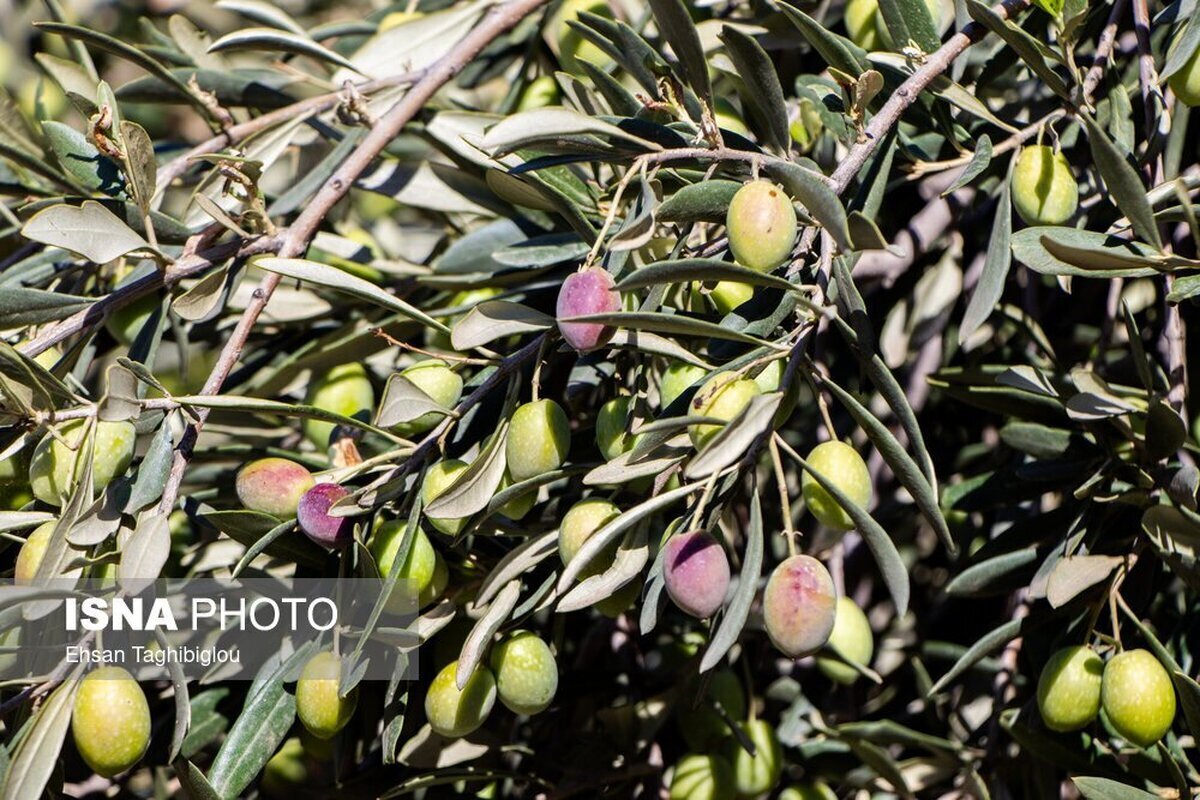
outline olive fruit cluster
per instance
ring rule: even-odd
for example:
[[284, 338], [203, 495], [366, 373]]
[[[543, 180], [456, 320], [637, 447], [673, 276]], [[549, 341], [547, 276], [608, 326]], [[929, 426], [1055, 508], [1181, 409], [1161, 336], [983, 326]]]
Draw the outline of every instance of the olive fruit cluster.
[[[773, 726], [763, 719], [753, 718], [746, 720], [747, 705], [743, 688], [733, 672], [723, 668], [712, 673], [702, 694], [694, 702], [684, 701], [677, 710], [677, 722], [684, 741], [693, 751], [675, 765], [668, 788], [672, 799], [697, 797], [721, 800], [739, 797], [757, 797], [772, 791], [779, 783], [783, 766], [781, 746]], [[753, 746], [753, 754], [742, 746], [742, 740], [748, 740]], [[738, 727], [737, 736], [730, 728], [731, 724]]]
[[1037, 686], [1037, 701], [1042, 720], [1050, 730], [1065, 732], [1080, 730], [1090, 724], [1102, 710], [1110, 728], [1122, 738], [1139, 747], [1149, 747], [1161, 739], [1171, 727], [1175, 716], [1176, 700], [1172, 681], [1168, 672], [1151, 652], [1141, 649], [1124, 651], [1104, 663], [1099, 654], [1086, 646], [1071, 646], [1055, 652], [1044, 666]]
[[460, 689], [457, 679], [459, 661], [452, 661], [444, 667], [431, 682], [424, 703], [427, 720], [435, 733], [448, 738], [459, 738], [469, 735], [483, 725], [491, 713], [497, 699], [512, 712], [522, 715], [532, 715], [540, 713], [550, 706], [557, 691], [558, 683], [557, 664], [549, 645], [530, 631], [515, 631], [504, 638], [493, 647], [488, 665], [477, 664]]

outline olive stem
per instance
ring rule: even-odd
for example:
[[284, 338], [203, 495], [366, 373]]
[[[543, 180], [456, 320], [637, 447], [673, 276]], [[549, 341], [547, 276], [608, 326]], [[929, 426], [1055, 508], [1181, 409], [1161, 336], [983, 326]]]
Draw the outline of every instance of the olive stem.
[[787, 537], [789, 551], [789, 555], [795, 555], [794, 532], [791, 513], [791, 503], [781, 456], [776, 441], [777, 434], [770, 438], [768, 444], [771, 456], [780, 504], [781, 516], [784, 532]]

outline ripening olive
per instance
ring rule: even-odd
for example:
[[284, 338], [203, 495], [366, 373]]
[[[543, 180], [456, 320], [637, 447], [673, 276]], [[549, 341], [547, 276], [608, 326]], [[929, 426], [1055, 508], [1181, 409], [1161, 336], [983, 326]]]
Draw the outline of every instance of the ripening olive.
[[762, 272], [774, 270], [789, 258], [797, 236], [797, 217], [791, 198], [779, 187], [769, 181], [755, 180], [744, 185], [738, 190], [728, 208], [726, 222], [729, 247], [738, 264]]
[[76, 693], [71, 724], [76, 749], [91, 769], [99, 775], [110, 778], [129, 769], [141, 759], [148, 746], [151, 733], [151, 718], [145, 694], [129, 672], [115, 665], [92, 670], [80, 683]]
[[682, 611], [700, 619], [710, 618], [721, 608], [730, 582], [730, 570], [727, 556], [721, 544], [710, 534], [703, 530], [673, 535], [667, 542], [663, 568], [665, 586], [670, 597]]
[[[761, 394], [761, 390], [753, 380], [744, 378], [733, 372], [719, 372], [703, 384], [692, 399], [690, 406], [690, 415], [719, 419], [727, 422], [732, 420], [742, 413], [754, 397]], [[720, 424], [697, 424], [689, 427], [688, 431], [693, 445], [700, 451], [724, 426]]]
[[556, 32], [556, 41], [560, 63], [567, 72], [578, 75], [585, 74], [583, 69], [579, 64], [580, 60], [586, 61], [597, 67], [604, 69], [614, 61], [600, 48], [566, 23], [579, 19], [580, 12], [589, 12], [612, 20], [613, 15], [608, 3], [601, 0], [565, 0], [553, 16], [547, 30]]
[[1149, 747], [1162, 738], [1171, 727], [1176, 712], [1176, 699], [1171, 677], [1156, 657], [1147, 650], [1138, 649], [1123, 652], [1111, 659], [1105, 667], [1102, 678], [1102, 706], [1109, 723], [1123, 738], [1140, 747]]
[[[443, 408], [452, 409], [459, 403], [463, 389], [463, 378], [440, 359], [428, 359], [402, 370], [400, 374]], [[443, 415], [435, 411], [430, 411], [414, 419], [396, 425], [393, 429], [397, 435], [407, 438], [429, 431], [443, 419]]]
[[253, 461], [245, 465], [238, 473], [235, 484], [236, 493], [243, 506], [250, 510], [270, 514], [280, 519], [289, 519], [295, 517], [300, 499], [314, 484], [314, 480], [307, 468], [293, 461], [277, 457], [269, 457]]
[[[421, 497], [423, 506], [427, 509], [430, 504], [454, 484], [468, 467], [465, 462], [455, 459], [448, 459], [432, 465], [427, 472], [421, 487]], [[435, 530], [450, 536], [455, 536], [466, 526], [467, 518], [450, 518], [434, 517], [426, 513], [426, 518]]]
[[588, 352], [604, 345], [612, 338], [615, 329], [602, 323], [588, 322], [567, 322], [566, 319], [594, 314], [613, 313], [621, 311], [621, 302], [612, 277], [606, 270], [594, 266], [571, 274], [563, 281], [556, 301], [556, 315], [559, 332], [568, 345], [581, 353]]
[[44, 556], [57, 522], [52, 520], [41, 525], [31, 532], [21, 547], [16, 560], [14, 575], [15, 582], [20, 585], [31, 585]]
[[665, 409], [707, 375], [706, 370], [698, 366], [674, 360], [663, 373], [660, 379], [660, 406]]
[[675, 765], [669, 791], [670, 800], [733, 800], [735, 793], [733, 771], [727, 760], [717, 755], [690, 754], [684, 757]]
[[732, 737], [727, 741], [725, 752], [733, 767], [736, 794], [740, 797], [755, 797], [770, 791], [778, 784], [782, 773], [782, 750], [774, 728], [763, 719], [755, 719], [740, 724], [743, 731], [755, 746], [756, 752], [753, 756], [743, 748], [736, 738]]
[[1042, 670], [1037, 687], [1037, 698], [1040, 714], [1047, 727], [1055, 731], [1065, 732], [1079, 730], [1095, 719], [1100, 709], [1102, 676], [1104, 667], [1101, 657], [1087, 646], [1074, 646], [1057, 650], [1048, 660]]
[[[57, 429], [58, 438], [48, 434], [41, 439], [35, 449], [30, 463], [29, 480], [33, 494], [41, 501], [58, 507], [70, 494], [74, 488], [83, 466], [78, 456], [84, 441], [86, 422], [82, 420], [71, 420]], [[104, 488], [116, 477], [124, 473], [133, 460], [136, 435], [134, 427], [129, 421], [96, 421], [93, 435], [92, 472], [93, 489], [98, 492]]]
[[537, 714], [549, 707], [556, 693], [558, 685], [557, 664], [549, 645], [530, 631], [516, 631], [506, 637], [492, 649], [490, 664], [495, 677], [496, 687], [500, 701], [515, 713], [525, 715]]
[[476, 666], [462, 690], [457, 687], [456, 678], [458, 662], [454, 661], [445, 666], [432, 681], [425, 699], [425, 712], [431, 727], [439, 735], [450, 738], [460, 738], [473, 732], [481, 726], [490, 714], [496, 699], [496, 682], [490, 670], [482, 665]]
[[[742, 721], [746, 714], [746, 701], [744, 689], [735, 674], [729, 669], [713, 670], [711, 677], [700, 675], [700, 682], [707, 684], [704, 697], [696, 699], [693, 691], [685, 693], [677, 712], [678, 727], [686, 745], [692, 750], [706, 752], [723, 741], [730, 733], [725, 717], [734, 723]], [[724, 717], [716, 708], [717, 703], [722, 708]]]
[[342, 671], [341, 658], [329, 651], [322, 651], [311, 657], [302, 669], [295, 691], [297, 716], [308, 732], [318, 739], [330, 739], [345, 727], [353, 715], [357, 702], [357, 686], [343, 697], [339, 691]]
[[[388, 612], [398, 614], [412, 613], [422, 597], [426, 595], [434, 581], [437, 554], [423, 530], [417, 527], [405, 560], [396, 574], [396, 583], [385, 607]], [[390, 576], [407, 527], [404, 520], [389, 520], [377, 525], [370, 548], [380, 575], [385, 580]]]
[[[375, 400], [374, 390], [365, 367], [356, 361], [333, 367], [322, 375], [313, 379], [309, 386], [305, 403], [323, 410], [353, 418], [366, 420], [370, 416]], [[323, 450], [329, 446], [331, 436], [335, 427], [334, 423], [315, 419], [305, 419], [302, 425], [305, 437], [319, 449]]]
[[[564, 565], [569, 564], [586, 541], [599, 530], [620, 515], [620, 509], [610, 502], [596, 498], [588, 498], [577, 503], [571, 507], [561, 521], [559, 533], [559, 554]], [[638, 594], [638, 582], [631, 581], [609, 597], [595, 605], [596, 609], [606, 616], [615, 617], [629, 607]], [[613, 542], [596, 555], [579, 574], [579, 580], [603, 573], [613, 564], [620, 544], [619, 540]]]
[[[832, 484], [857, 505], [865, 510], [871, 502], [873, 492], [870, 474], [864, 461], [852, 447], [840, 441], [829, 441], [820, 444], [811, 451], [807, 459], [809, 466]], [[809, 472], [805, 471], [801, 480], [802, 493], [807, 507], [820, 522], [829, 527], [839, 530], [849, 530], [855, 526], [853, 520], [832, 495], [824, 489]]]
[[597, 446], [605, 460], [612, 460], [632, 449], [635, 437], [627, 431], [631, 398], [626, 395], [607, 401], [598, 412], [595, 431]]
[[518, 482], [558, 469], [566, 459], [570, 445], [570, 428], [568, 418], [562, 408], [552, 400], [542, 399], [519, 406], [515, 411], [510, 422], [506, 446], [506, 460], [509, 472], [513, 479]]
[[820, 562], [808, 555], [795, 555], [781, 562], [771, 574], [764, 590], [762, 610], [765, 628], [772, 643], [787, 656], [797, 658], [813, 653], [826, 644], [832, 632], [836, 615], [836, 591], [830, 574]]
[[1199, 46], [1177, 72], [1172, 73], [1168, 79], [1168, 84], [1178, 99], [1185, 105], [1191, 107], [1200, 106], [1200, 48]]
[[297, 521], [301, 530], [317, 544], [333, 549], [347, 546], [353, 540], [353, 518], [346, 516], [334, 516], [329, 513], [334, 504], [349, 494], [348, 490], [337, 484], [329, 483], [321, 483], [313, 486], [303, 494], [297, 507]]
[[1023, 148], [1012, 171], [1011, 188], [1012, 202], [1021, 218], [1029, 225], [1059, 225], [1073, 216], [1078, 206], [1078, 186], [1069, 164], [1064, 156], [1048, 146], [1038, 145]]

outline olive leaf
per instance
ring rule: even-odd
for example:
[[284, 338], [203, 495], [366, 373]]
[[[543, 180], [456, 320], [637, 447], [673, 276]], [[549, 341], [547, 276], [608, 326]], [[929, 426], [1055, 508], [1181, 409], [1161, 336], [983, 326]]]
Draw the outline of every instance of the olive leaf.
[[32, 240], [71, 251], [88, 260], [98, 263], [106, 263], [135, 251], [149, 249], [149, 243], [103, 205], [95, 201], [88, 200], [79, 207], [63, 204], [41, 210], [28, 220], [22, 228], [22, 235]]

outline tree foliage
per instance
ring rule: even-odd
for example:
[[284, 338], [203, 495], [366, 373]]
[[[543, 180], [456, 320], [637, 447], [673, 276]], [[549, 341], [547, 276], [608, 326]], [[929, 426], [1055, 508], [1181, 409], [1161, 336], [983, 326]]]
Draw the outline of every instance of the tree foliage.
[[[103, 7], [46, 0], [0, 19], [0, 491], [7, 563], [21, 584], [58, 576], [357, 575], [419, 584], [420, 679], [382, 683], [313, 673], [310, 648], [279, 656], [251, 682], [144, 684], [153, 723], [149, 749], [133, 769], [101, 779], [67, 742], [81, 671], [67, 668], [3, 690], [3, 797], [80, 796], [112, 783], [129, 796], [245, 797], [733, 797], [1073, 797], [1190, 797], [1199, 784], [1200, 688], [1196, 681], [1198, 443], [1191, 419], [1188, 330], [1200, 284], [1196, 102], [1200, 95], [1200, 20], [1194, 0], [730, 2], [544, 0], [287, 3], [229, 0]], [[1057, 650], [1082, 644], [1110, 663], [1123, 649], [1169, 676], [1152, 704], [1172, 725], [1161, 738], [1137, 742], [1108, 682], [1100, 717], [1049, 727], [1039, 711], [1039, 680]]]

